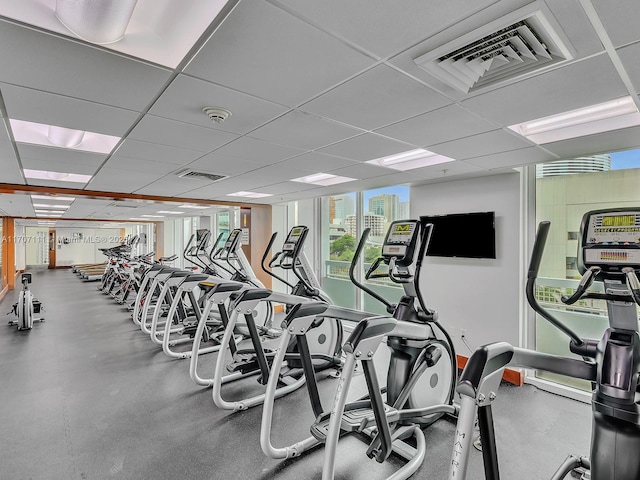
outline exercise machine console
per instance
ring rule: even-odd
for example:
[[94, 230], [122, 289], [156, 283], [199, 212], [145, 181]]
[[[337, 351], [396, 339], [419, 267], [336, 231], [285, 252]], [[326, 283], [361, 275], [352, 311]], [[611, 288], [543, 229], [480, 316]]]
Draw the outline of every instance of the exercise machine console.
[[[583, 359], [564, 357], [513, 347], [504, 341], [481, 347], [472, 355], [463, 372], [457, 390], [461, 397], [461, 408], [449, 475], [450, 479], [464, 480], [466, 474], [470, 439], [473, 433], [473, 420], [477, 412], [483, 448], [485, 475], [488, 480], [500, 479], [491, 408], [504, 368], [508, 365], [547, 371], [589, 381], [592, 385], [592, 433], [589, 457], [569, 456], [552, 476], [552, 480], [560, 480], [570, 474], [575, 478], [598, 480], [635, 480], [640, 478], [640, 411], [639, 399], [640, 369], [640, 343], [637, 306], [640, 302], [640, 283], [637, 274], [640, 269], [640, 208], [619, 208], [589, 211], [583, 216], [578, 247], [578, 267], [582, 277], [575, 292], [560, 299], [569, 306], [582, 299], [606, 300], [609, 325], [600, 339], [584, 339], [539, 304], [535, 297], [535, 283], [550, 225], [548, 221], [540, 223], [529, 267], [526, 292], [531, 308], [569, 337], [569, 350]], [[602, 282], [605, 290], [589, 290], [593, 282]]]

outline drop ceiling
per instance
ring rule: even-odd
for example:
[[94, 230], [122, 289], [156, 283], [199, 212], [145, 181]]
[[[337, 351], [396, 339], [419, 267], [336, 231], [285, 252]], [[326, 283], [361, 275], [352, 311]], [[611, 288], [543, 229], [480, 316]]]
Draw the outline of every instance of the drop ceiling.
[[[213, 2], [221, 13], [208, 19], [196, 9], [208, 2], [169, 0], [155, 3], [141, 0], [131, 39], [140, 33], [145, 16], [159, 19], [162, 28], [185, 34], [150, 37], [155, 49], [149, 60], [137, 57], [125, 33], [124, 43], [99, 46], [80, 40], [55, 21], [55, 0], [23, 0], [18, 10], [12, 1], [0, 0], [0, 108], [6, 128], [0, 129], [0, 183], [199, 199], [214, 202], [275, 203], [390, 185], [434, 183], [503, 173], [524, 165], [582, 155], [640, 147], [640, 126], [539, 146], [509, 129], [509, 125], [630, 95], [636, 100], [640, 82], [640, 6], [636, 0], [550, 0], [533, 2], [514, 0], [405, 0], [401, 9], [392, 2], [364, 0], [321, 2], [314, 0], [232, 0], [228, 3]], [[532, 75], [463, 92], [451, 87], [421, 68], [414, 60], [527, 5], [544, 10], [559, 31], [572, 57]], [[8, 119], [21, 120], [121, 137], [113, 152], [100, 154], [16, 142]], [[116, 206], [109, 200], [77, 197], [62, 218], [130, 219], [168, 209], [166, 205], [132, 200], [130, 207]], [[453, 162], [401, 172], [364, 162], [419, 148], [453, 158]], [[69, 184], [61, 181], [24, 179], [23, 168], [93, 175], [88, 184]], [[35, 216], [29, 195], [0, 195], [0, 209], [10, 216]], [[320, 172], [357, 179], [351, 182], [327, 187], [290, 181]], [[233, 113], [223, 124], [213, 123], [201, 110], [208, 106], [222, 107]], [[176, 176], [187, 168], [227, 176], [218, 182]], [[185, 8], [198, 34], [188, 37], [175, 8]], [[242, 190], [272, 195], [258, 200], [227, 196]], [[46, 22], [32, 21], [35, 10], [45, 13]]]

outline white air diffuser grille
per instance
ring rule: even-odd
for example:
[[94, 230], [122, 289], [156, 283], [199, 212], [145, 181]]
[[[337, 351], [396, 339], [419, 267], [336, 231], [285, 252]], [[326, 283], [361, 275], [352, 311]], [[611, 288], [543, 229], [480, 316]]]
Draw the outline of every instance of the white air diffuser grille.
[[177, 177], [185, 178], [206, 179], [214, 182], [222, 179], [227, 178], [227, 176], [206, 172], [191, 170], [191, 169], [180, 172]]
[[440, 80], [462, 92], [468, 93], [488, 85], [520, 79], [559, 63], [573, 58], [565, 42], [559, 26], [540, 10], [532, 11], [530, 7], [526, 7], [469, 33], [430, 52], [415, 59], [417, 65]]

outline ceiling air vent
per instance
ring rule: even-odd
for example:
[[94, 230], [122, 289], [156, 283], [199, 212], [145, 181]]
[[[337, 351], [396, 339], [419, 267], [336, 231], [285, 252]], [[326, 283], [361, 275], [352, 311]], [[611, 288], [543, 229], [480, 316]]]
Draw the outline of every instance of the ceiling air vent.
[[417, 65], [448, 85], [465, 93], [469, 93], [490, 85], [509, 82], [529, 76], [549, 67], [572, 59], [573, 55], [568, 47], [569, 43], [561, 29], [550, 13], [541, 11], [540, 6], [534, 3], [458, 38], [414, 60]]
[[214, 182], [225, 178], [228, 176], [205, 172], [188, 169], [178, 173], [178, 177], [185, 178], [190, 178], [208, 180]]
[[127, 208], [136, 208], [141, 205], [137, 204], [128, 204], [120, 202], [114, 202], [112, 203], [107, 204], [107, 207]]

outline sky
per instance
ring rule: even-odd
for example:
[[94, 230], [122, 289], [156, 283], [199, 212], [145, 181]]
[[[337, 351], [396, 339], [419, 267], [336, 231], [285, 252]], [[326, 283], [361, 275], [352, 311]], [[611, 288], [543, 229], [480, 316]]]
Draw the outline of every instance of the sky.
[[612, 170], [628, 169], [635, 168], [640, 168], [640, 150], [627, 150], [629, 151], [617, 152], [610, 154], [612, 161]]

